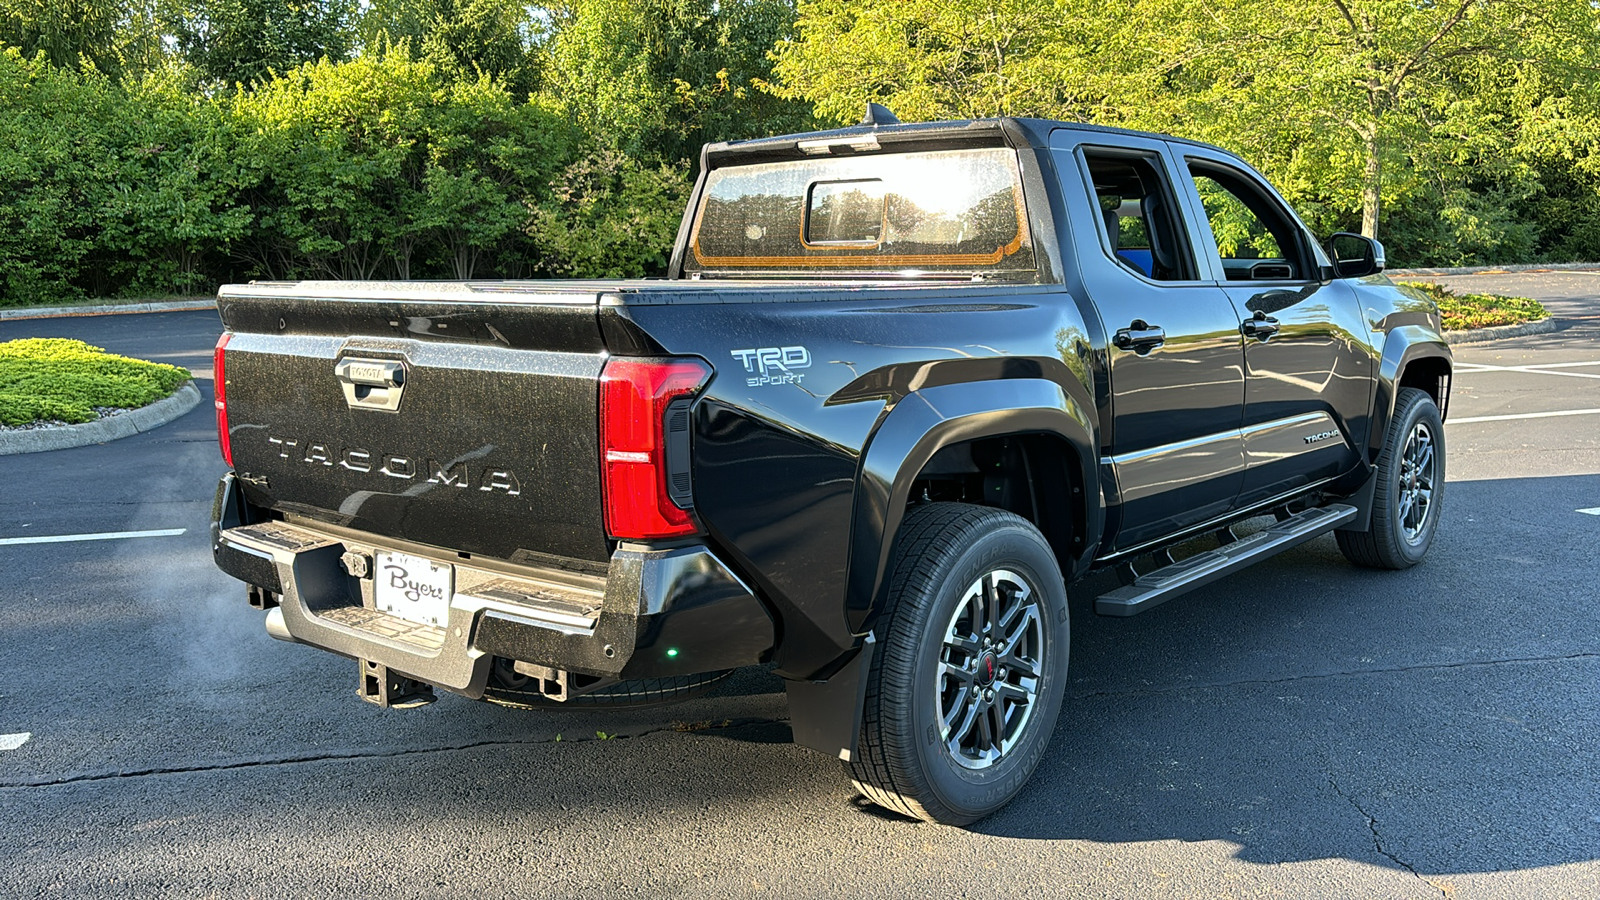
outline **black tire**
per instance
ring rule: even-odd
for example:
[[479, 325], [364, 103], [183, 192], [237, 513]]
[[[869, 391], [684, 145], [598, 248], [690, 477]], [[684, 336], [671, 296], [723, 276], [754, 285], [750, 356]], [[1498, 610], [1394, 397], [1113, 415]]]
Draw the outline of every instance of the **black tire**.
[[[996, 811], [1013, 798], [1037, 767], [1053, 731], [1066, 683], [1069, 641], [1066, 590], [1055, 555], [1039, 531], [1027, 521], [1003, 510], [953, 503], [929, 503], [911, 510], [898, 532], [887, 603], [874, 629], [877, 645], [868, 678], [858, 754], [845, 765], [848, 774], [868, 800], [909, 817], [955, 825], [965, 825]], [[982, 634], [1001, 641], [995, 648], [983, 642]], [[946, 715], [962, 724], [946, 728]]]
[[539, 691], [536, 679], [516, 673], [509, 660], [496, 659], [482, 700], [510, 708], [539, 710], [600, 708], [615, 709], [667, 705], [691, 699], [710, 690], [731, 676], [735, 670], [725, 670], [679, 677], [639, 679], [620, 682], [562, 701], [552, 700]]
[[[1339, 548], [1352, 563], [1365, 567], [1398, 570], [1412, 567], [1422, 560], [1433, 541], [1441, 515], [1444, 491], [1446, 453], [1444, 429], [1437, 406], [1428, 394], [1416, 388], [1401, 388], [1377, 464], [1377, 481], [1369, 530], [1365, 532], [1336, 531]], [[1418, 451], [1427, 443], [1427, 462], [1419, 466]]]

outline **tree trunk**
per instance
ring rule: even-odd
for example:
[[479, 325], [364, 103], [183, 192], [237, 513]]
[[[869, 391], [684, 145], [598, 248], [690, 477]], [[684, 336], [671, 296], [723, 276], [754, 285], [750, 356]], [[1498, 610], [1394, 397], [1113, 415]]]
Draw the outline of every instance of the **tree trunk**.
[[414, 250], [413, 241], [408, 238], [402, 238], [395, 243], [392, 253], [392, 259], [398, 280], [411, 281], [411, 263]]
[[1367, 127], [1362, 135], [1364, 145], [1365, 163], [1362, 190], [1362, 235], [1377, 239], [1382, 183], [1382, 168], [1377, 125], [1373, 123]]
[[478, 255], [478, 249], [471, 244], [469, 239], [465, 234], [458, 232], [453, 232], [451, 241], [455, 276], [458, 280], [472, 280]]

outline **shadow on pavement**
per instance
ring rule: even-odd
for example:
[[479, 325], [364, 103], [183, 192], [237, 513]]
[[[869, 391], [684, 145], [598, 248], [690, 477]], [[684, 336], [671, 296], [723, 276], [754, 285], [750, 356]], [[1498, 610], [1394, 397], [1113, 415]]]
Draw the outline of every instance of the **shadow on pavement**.
[[1241, 859], [1264, 864], [1346, 855], [1352, 822], [1371, 834], [1365, 848], [1418, 872], [1498, 871], [1592, 860], [1600, 856], [1600, 601], [1593, 565], [1600, 538], [1600, 519], [1574, 512], [1600, 503], [1600, 476], [1450, 482], [1441, 534], [1424, 565], [1399, 573], [1352, 570], [1327, 538], [1133, 620], [1099, 619], [1080, 607], [1074, 619], [1073, 687], [1050, 753], [1019, 801], [975, 827], [986, 834], [1044, 840], [1233, 842]]
[[[114, 550], [81, 543], [6, 557], [12, 591], [0, 599], [7, 652], [0, 660], [0, 726], [37, 735], [6, 761], [20, 781], [91, 772], [95, 781], [0, 792], [18, 853], [53, 859], [61, 833], [95, 833], [103, 845], [71, 857], [89, 872], [117, 873], [128, 865], [199, 888], [212, 883], [214, 860], [264, 867], [284, 845], [329, 873], [328, 892], [348, 883], [381, 895], [411, 858], [435, 859], [444, 847], [475, 860], [438, 869], [488, 892], [505, 873], [580, 872], [623, 831], [673, 836], [672, 846], [643, 841], [620, 853], [717, 866], [719, 848], [781, 839], [797, 858], [823, 862], [842, 840], [927, 845], [945, 867], [972, 866], [1010, 841], [1225, 842], [1238, 859], [1261, 864], [1343, 858], [1422, 873], [1492, 872], [1591, 861], [1600, 856], [1600, 597], [1594, 576], [1600, 519], [1574, 510], [1600, 506], [1600, 475], [1450, 482], [1439, 539], [1425, 564], [1400, 574], [1352, 569], [1326, 537], [1134, 619], [1102, 619], [1089, 612], [1090, 591], [1074, 591], [1073, 660], [1066, 709], [1042, 768], [1013, 805], [965, 832], [926, 828], [855, 811], [855, 794], [836, 762], [789, 744], [780, 682], [766, 669], [745, 670], [709, 696], [676, 707], [624, 713], [523, 713], [449, 698], [417, 712], [378, 711], [355, 700], [353, 663], [267, 639], [237, 585], [213, 570], [202, 531], [216, 451], [201, 436], [144, 448], [152, 456], [178, 454], [196, 484], [151, 496], [131, 483], [103, 527], [162, 527], [181, 514], [197, 530], [170, 544], [131, 542]], [[97, 472], [107, 454], [84, 447], [72, 472], [51, 472], [59, 484]]]

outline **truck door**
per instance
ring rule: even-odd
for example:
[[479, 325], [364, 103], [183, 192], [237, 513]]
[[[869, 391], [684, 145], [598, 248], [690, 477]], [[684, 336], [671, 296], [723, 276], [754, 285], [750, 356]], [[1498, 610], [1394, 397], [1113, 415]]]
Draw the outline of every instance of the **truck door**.
[[1246, 377], [1245, 406], [1242, 430], [1246, 467], [1239, 505], [1252, 506], [1348, 471], [1360, 461], [1357, 448], [1364, 445], [1375, 364], [1368, 351], [1360, 303], [1346, 282], [1322, 282], [1324, 260], [1304, 226], [1261, 178], [1221, 155], [1184, 146], [1185, 192], [1203, 233], [1197, 242], [1203, 264], [1213, 268], [1241, 313]]
[[1099, 314], [1106, 335], [1109, 402], [1102, 406], [1102, 471], [1107, 474], [1109, 551], [1127, 551], [1229, 511], [1243, 481], [1244, 451], [1239, 429], [1245, 390], [1239, 314], [1224, 290], [1196, 260], [1171, 167], [1160, 142], [1063, 130], [1056, 133], [1052, 145], [1072, 228], [1072, 242], [1085, 288]]

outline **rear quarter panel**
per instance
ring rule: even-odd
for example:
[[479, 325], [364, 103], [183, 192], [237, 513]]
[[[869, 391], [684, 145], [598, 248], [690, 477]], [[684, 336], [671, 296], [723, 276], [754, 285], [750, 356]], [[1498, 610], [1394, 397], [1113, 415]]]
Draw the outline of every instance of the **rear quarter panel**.
[[879, 288], [814, 292], [798, 300], [723, 292], [719, 303], [642, 305], [632, 301], [618, 310], [670, 354], [696, 354], [711, 362], [717, 371], [695, 408], [693, 470], [697, 515], [719, 549], [755, 581], [781, 615], [784, 632], [778, 662], [783, 673], [805, 678], [856, 642], [846, 603], [853, 542], [866, 542], [875, 550], [893, 536], [891, 522], [879, 522], [881, 533], [851, 534], [861, 490], [863, 453], [894, 406], [909, 394], [941, 385], [1020, 378], [1048, 378], [1085, 409], [1093, 410], [1087, 363], [1090, 354], [1077, 305], [1066, 291], [1051, 286]]

